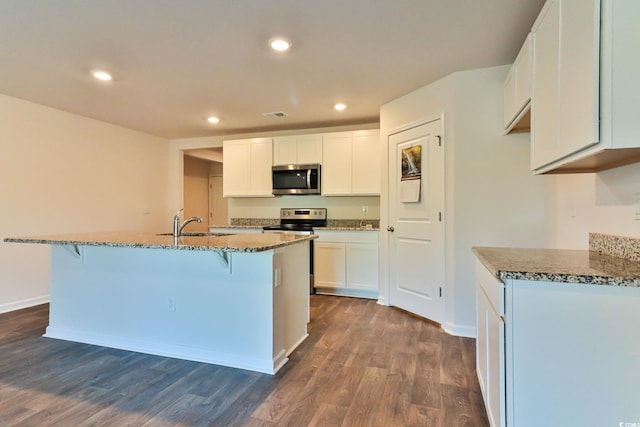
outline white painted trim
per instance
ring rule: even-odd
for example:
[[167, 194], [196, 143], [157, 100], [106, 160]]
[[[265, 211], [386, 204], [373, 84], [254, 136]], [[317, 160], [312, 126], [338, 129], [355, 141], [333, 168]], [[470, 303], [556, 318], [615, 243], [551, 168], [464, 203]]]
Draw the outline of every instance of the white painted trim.
[[0, 313], [4, 313], [8, 312], [22, 309], [50, 302], [50, 295], [48, 294], [46, 295], [40, 296], [21, 300], [3, 304], [0, 305]]
[[284, 355], [284, 350], [272, 359], [264, 359], [252, 358], [239, 355], [219, 352], [195, 347], [138, 340], [114, 336], [101, 335], [74, 331], [49, 326], [46, 330], [45, 337], [89, 344], [167, 357], [226, 366], [234, 368], [245, 369], [274, 375], [288, 360]]
[[470, 338], [476, 338], [476, 329], [475, 325], [457, 325], [447, 322], [442, 324], [442, 329], [447, 333], [451, 335], [456, 336]]
[[[295, 343], [288, 349], [286, 351], [286, 356], [290, 355], [309, 335], [307, 332], [304, 336], [303, 336]], [[282, 350], [283, 352], [285, 351], [283, 350]]]
[[315, 287], [316, 294], [321, 295], [326, 295], [339, 296], [360, 298], [369, 299], [379, 299], [379, 293], [375, 291], [352, 289], [335, 288], [323, 287]]

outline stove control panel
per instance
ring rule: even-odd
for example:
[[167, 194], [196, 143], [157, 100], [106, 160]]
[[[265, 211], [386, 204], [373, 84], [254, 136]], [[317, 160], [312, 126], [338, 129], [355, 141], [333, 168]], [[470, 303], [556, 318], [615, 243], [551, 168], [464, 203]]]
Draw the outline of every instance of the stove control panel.
[[293, 219], [302, 220], [327, 220], [327, 208], [281, 208], [280, 213], [280, 218], [289, 220]]

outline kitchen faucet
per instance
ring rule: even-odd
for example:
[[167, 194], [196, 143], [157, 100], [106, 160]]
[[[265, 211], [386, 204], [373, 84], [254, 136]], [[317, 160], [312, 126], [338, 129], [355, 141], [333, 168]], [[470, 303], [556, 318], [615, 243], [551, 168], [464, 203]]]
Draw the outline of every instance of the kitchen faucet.
[[173, 219], [173, 234], [174, 238], [178, 238], [178, 237], [182, 236], [183, 229], [190, 223], [194, 221], [200, 223], [203, 221], [201, 217], [191, 217], [186, 220], [180, 225], [180, 215], [184, 208], [180, 208], [176, 213]]

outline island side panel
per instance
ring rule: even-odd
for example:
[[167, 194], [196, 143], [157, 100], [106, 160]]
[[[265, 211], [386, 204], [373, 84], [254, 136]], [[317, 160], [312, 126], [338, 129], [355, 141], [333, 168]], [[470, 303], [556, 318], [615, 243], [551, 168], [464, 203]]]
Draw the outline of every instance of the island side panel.
[[309, 320], [309, 242], [305, 241], [297, 244], [284, 247], [277, 250], [274, 256], [274, 284], [275, 288], [274, 307], [274, 359], [278, 350], [282, 348], [287, 356], [307, 337], [307, 324]]
[[197, 251], [81, 246], [79, 258], [64, 246], [53, 244], [50, 323], [45, 336], [142, 352], [243, 368], [274, 374], [273, 317], [273, 251], [230, 254], [231, 273], [218, 259], [216, 253], [209, 251]]

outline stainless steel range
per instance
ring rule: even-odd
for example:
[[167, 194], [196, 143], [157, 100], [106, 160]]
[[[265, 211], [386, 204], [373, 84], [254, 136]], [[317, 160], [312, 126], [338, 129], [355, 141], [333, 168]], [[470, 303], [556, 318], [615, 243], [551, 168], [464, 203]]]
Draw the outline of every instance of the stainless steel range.
[[280, 213], [280, 224], [275, 226], [269, 226], [263, 227], [264, 231], [295, 232], [302, 234], [313, 234], [313, 227], [326, 227], [327, 223], [327, 212], [326, 208], [281, 208]]
[[[327, 226], [327, 208], [281, 208], [280, 213], [280, 224], [275, 226], [267, 226], [263, 227], [263, 233], [283, 233], [306, 234], [314, 234], [314, 228]], [[310, 262], [310, 294], [315, 293], [313, 282], [314, 260], [313, 253], [313, 240], [311, 240], [309, 245], [310, 249], [310, 254], [309, 258]]]

